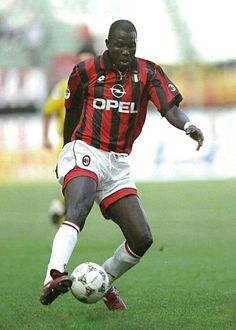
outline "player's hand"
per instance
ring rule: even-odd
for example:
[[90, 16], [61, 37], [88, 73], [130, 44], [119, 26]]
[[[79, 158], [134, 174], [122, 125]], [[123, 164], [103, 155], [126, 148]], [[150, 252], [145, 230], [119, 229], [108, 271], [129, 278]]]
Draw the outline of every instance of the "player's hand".
[[186, 134], [187, 135], [188, 135], [194, 140], [198, 142], [198, 144], [196, 150], [198, 151], [201, 147], [203, 145], [204, 137], [202, 131], [198, 128], [195, 126], [191, 125], [185, 130]]

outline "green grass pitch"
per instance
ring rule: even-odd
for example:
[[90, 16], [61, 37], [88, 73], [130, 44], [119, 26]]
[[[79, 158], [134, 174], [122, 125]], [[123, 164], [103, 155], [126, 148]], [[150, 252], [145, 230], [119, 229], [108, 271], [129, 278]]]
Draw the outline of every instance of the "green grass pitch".
[[[154, 243], [140, 264], [132, 269], [116, 282], [128, 307], [128, 311], [123, 313], [109, 312], [101, 300], [95, 305], [85, 305], [75, 300], [71, 293], [61, 296], [51, 306], [44, 306], [39, 303], [39, 297], [50, 253], [50, 246], [56, 229], [50, 224], [47, 212], [50, 201], [58, 194], [59, 184], [24, 184], [0, 186], [0, 252], [1, 256], [0, 285], [0, 329], [7, 330], [31, 329], [36, 330], [45, 329], [118, 330], [148, 330], [152, 329], [163, 330], [189, 329], [194, 330], [221, 330], [236, 329], [236, 180], [216, 181], [149, 183], [138, 184], [139, 194], [149, 219], [154, 237]], [[101, 263], [112, 254], [114, 250], [122, 240], [122, 236], [118, 228], [112, 222], [103, 219], [97, 206], [95, 205], [80, 236], [78, 243], [68, 266], [69, 273], [81, 262], [90, 261]]]

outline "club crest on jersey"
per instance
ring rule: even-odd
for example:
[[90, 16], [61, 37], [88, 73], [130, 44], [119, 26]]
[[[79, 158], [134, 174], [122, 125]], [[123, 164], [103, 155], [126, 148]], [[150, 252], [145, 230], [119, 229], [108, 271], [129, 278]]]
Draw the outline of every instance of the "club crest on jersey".
[[106, 76], [102, 75], [98, 77], [97, 82], [104, 82], [105, 78], [105, 77]]
[[112, 93], [113, 96], [117, 98], [120, 98], [126, 93], [123, 86], [119, 84], [114, 84], [116, 85], [113, 85], [110, 89]]
[[168, 86], [169, 90], [174, 93], [176, 90], [176, 88], [173, 84], [169, 83]]
[[136, 83], [139, 82], [139, 78], [137, 72], [135, 72], [137, 71], [133, 72], [132, 77], [132, 81]]
[[85, 166], [89, 166], [89, 165], [91, 161], [91, 159], [89, 155], [84, 155], [86, 156], [83, 156], [82, 160], [82, 164]]
[[70, 95], [70, 91], [68, 87], [66, 90], [65, 97], [66, 100], [69, 99]]

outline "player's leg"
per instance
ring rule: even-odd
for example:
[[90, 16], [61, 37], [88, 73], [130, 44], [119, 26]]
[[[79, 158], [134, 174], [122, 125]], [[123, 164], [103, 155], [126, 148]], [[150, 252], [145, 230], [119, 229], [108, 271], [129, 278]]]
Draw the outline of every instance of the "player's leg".
[[144, 210], [139, 198], [135, 195], [131, 195], [122, 198], [117, 201], [111, 205], [108, 209], [108, 214], [111, 218], [121, 229], [128, 243], [129, 247], [134, 254], [142, 257], [151, 245], [153, 240], [150, 227]]
[[82, 177], [76, 177], [69, 181], [66, 186], [64, 192], [66, 207], [65, 221], [61, 225], [56, 234], [53, 242], [51, 255], [44, 284], [43, 292], [40, 298], [41, 303], [46, 304], [50, 304], [61, 293], [68, 291], [71, 285], [71, 281], [65, 271], [66, 266], [76, 245], [79, 233], [83, 228], [86, 218], [90, 211], [94, 202], [97, 182], [92, 178], [84, 176]]
[[151, 232], [149, 224], [146, 216], [140, 201], [136, 195], [131, 195], [122, 198], [117, 201], [110, 206], [107, 211], [108, 216], [119, 226], [123, 233], [126, 240], [116, 251], [112, 258], [105, 262], [106, 268], [110, 265], [108, 272], [116, 278], [120, 277], [124, 272], [140, 261], [140, 259], [145, 253], [151, 245], [153, 241]]
[[[136, 195], [131, 195], [120, 199], [109, 207], [107, 211], [108, 215], [121, 229], [126, 239], [116, 250], [112, 256], [104, 262], [103, 266], [109, 275], [110, 281], [111, 283], [122, 275], [131, 268], [137, 264], [153, 242], [151, 231], [144, 211], [139, 199]], [[105, 296], [104, 301], [108, 308], [112, 310], [125, 310], [126, 308], [125, 304], [119, 296], [119, 292], [112, 286]]]

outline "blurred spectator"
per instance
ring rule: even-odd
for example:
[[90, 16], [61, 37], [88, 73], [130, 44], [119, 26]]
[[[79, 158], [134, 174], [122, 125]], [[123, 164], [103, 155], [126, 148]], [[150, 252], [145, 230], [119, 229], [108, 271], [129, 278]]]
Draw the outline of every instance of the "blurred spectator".
[[29, 64], [33, 66], [37, 66], [39, 65], [39, 61], [38, 52], [43, 43], [44, 31], [44, 29], [39, 15], [32, 13], [27, 22], [24, 26], [24, 31], [22, 36], [24, 48], [29, 52], [30, 58], [30, 62]]
[[94, 36], [90, 30], [89, 26], [86, 24], [85, 24], [78, 26], [75, 30], [75, 35], [78, 40], [79, 44], [80, 42], [81, 47], [78, 53], [79, 54], [80, 52], [80, 56], [83, 54], [89, 53], [90, 54], [96, 55], [96, 51], [94, 46], [95, 44]]
[[15, 68], [7, 69], [0, 69], [0, 113], [9, 113], [32, 112], [36, 112], [41, 105], [47, 94], [47, 83], [46, 76], [44, 72], [41, 68], [37, 67], [31, 67], [29, 68], [23, 68], [19, 70]]
[[[39, 66], [39, 55], [44, 39], [44, 26], [43, 21], [41, 18], [42, 16], [38, 8], [32, 3], [26, 1], [20, 0], [13, 0], [6, 3], [0, 13], [0, 38], [4, 43], [4, 50], [6, 53], [6, 48], [9, 49], [8, 53], [11, 57], [13, 50], [16, 55], [14, 59], [14, 66], [16, 66], [19, 60], [17, 54], [19, 51], [22, 53], [22, 57], [24, 57], [24, 66]], [[22, 7], [24, 8], [22, 11]]]

